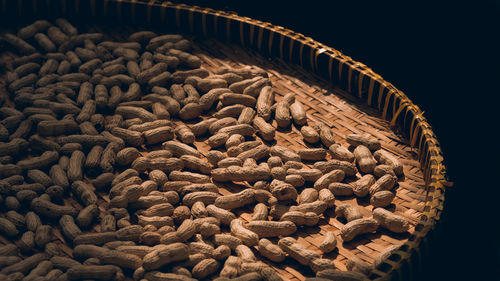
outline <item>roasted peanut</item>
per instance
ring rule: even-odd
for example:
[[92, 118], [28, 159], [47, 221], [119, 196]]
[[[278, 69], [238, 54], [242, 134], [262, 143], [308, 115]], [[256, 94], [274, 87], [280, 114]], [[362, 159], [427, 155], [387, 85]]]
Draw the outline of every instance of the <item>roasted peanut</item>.
[[373, 218], [383, 227], [391, 231], [397, 233], [401, 233], [409, 231], [409, 224], [407, 220], [403, 217], [395, 214], [385, 209], [381, 208], [375, 208], [373, 211]]

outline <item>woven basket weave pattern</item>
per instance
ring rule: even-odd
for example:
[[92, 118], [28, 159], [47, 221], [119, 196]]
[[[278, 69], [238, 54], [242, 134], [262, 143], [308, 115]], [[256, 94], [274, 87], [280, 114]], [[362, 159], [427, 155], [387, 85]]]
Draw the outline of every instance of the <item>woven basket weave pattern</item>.
[[95, 0], [83, 1], [50, 0], [46, 1], [11, 1], [3, 0], [0, 4], [0, 16], [6, 16], [15, 11], [19, 16], [30, 17], [36, 15], [59, 16], [78, 16], [89, 15], [98, 18], [120, 18], [155, 25], [174, 26], [180, 30], [235, 43], [257, 50], [261, 54], [301, 65], [306, 70], [318, 74], [346, 93], [361, 99], [381, 113], [382, 117], [388, 121], [391, 126], [401, 129], [417, 152], [423, 174], [423, 179], [427, 188], [425, 204], [420, 220], [405, 244], [378, 268], [372, 271], [370, 280], [388, 280], [393, 276], [398, 276], [400, 280], [411, 274], [411, 269], [414, 259], [419, 260], [434, 230], [443, 208], [445, 186], [448, 185], [441, 149], [436, 137], [421, 111], [406, 95], [362, 63], [356, 61], [336, 50], [301, 34], [284, 28], [231, 13], [162, 1], [99, 1]]

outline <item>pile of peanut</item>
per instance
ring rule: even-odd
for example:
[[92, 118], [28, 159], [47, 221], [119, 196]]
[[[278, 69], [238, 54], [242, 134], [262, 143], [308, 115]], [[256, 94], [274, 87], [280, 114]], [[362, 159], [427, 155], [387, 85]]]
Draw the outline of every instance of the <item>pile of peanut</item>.
[[[373, 233], [380, 227], [395, 233], [408, 232], [409, 225], [406, 219], [385, 209], [393, 200], [398, 179], [403, 173], [403, 166], [394, 156], [382, 149], [379, 141], [362, 135], [347, 135], [348, 148], [336, 143], [332, 129], [322, 124], [311, 124], [301, 103], [290, 93], [276, 103], [272, 84], [266, 72], [255, 66], [236, 68], [224, 67], [213, 73], [203, 68], [201, 59], [190, 53], [193, 43], [176, 34], [160, 35], [148, 30], [130, 34], [126, 42], [109, 41], [102, 33], [81, 33], [64, 18], [51, 23], [42, 19], [20, 29], [17, 34], [7, 33], [1, 35], [0, 42], [20, 55], [5, 63], [2, 78], [0, 118], [0, 234], [12, 243], [0, 246], [0, 280], [7, 280], [195, 280], [282, 280], [279, 274], [269, 266], [269, 262], [281, 263], [292, 258], [316, 273], [316, 280], [362, 280], [372, 267], [354, 256], [347, 262], [348, 272], [336, 270], [332, 260], [321, 255], [334, 251], [339, 243], [348, 243], [364, 233]], [[332, 232], [326, 232], [319, 252], [308, 249], [291, 236], [299, 229], [317, 225], [328, 208], [335, 208], [335, 215], [344, 223], [339, 236]], [[296, 150], [276, 143], [276, 131], [291, 126], [299, 129], [307, 148]], [[364, 217], [356, 205], [335, 203], [335, 197], [368, 197], [373, 208], [372, 217]], [[222, 196], [219, 186], [229, 181], [238, 186], [242, 191]], [[250, 223], [238, 218], [234, 210], [239, 208], [253, 208], [253, 215]], [[375, 266], [397, 248], [392, 247], [382, 254]], [[210, 146], [210, 151], [198, 149], [202, 142]]]

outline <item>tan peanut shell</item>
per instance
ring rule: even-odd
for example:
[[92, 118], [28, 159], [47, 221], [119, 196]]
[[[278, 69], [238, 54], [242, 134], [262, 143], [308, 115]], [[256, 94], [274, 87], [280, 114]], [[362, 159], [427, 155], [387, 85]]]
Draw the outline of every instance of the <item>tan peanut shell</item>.
[[346, 224], [340, 229], [340, 233], [343, 241], [347, 242], [353, 240], [357, 236], [362, 234], [375, 232], [379, 225], [379, 224], [375, 219], [371, 218], [362, 218], [355, 220], [351, 221]]
[[336, 207], [335, 212], [336, 216], [345, 218], [347, 222], [362, 218], [363, 216], [360, 211], [356, 206], [349, 204], [343, 204]]
[[392, 200], [394, 199], [395, 195], [393, 192], [387, 190], [383, 190], [375, 193], [371, 196], [370, 200], [370, 204], [375, 208], [382, 207], [380, 208], [386, 207], [391, 204]]
[[337, 244], [337, 239], [335, 233], [331, 232], [332, 231], [327, 231], [325, 235], [323, 240], [319, 246], [319, 249], [325, 253], [327, 253], [331, 252], [336, 248]]
[[375, 208], [373, 211], [373, 218], [383, 227], [391, 231], [397, 233], [401, 233], [409, 231], [409, 224], [407, 220], [403, 217], [395, 214], [385, 209], [381, 208]]
[[255, 233], [248, 229], [243, 226], [243, 222], [238, 219], [234, 219], [236, 220], [231, 221], [230, 226], [231, 234], [240, 239], [245, 245], [250, 246], [254, 246], [258, 244], [259, 236]]
[[382, 147], [379, 141], [370, 138], [362, 135], [356, 134], [351, 134], [346, 137], [346, 141], [351, 145], [356, 147], [360, 145], [362, 145], [373, 151], [378, 150]]
[[273, 221], [252, 221], [245, 225], [246, 228], [254, 232], [260, 237], [270, 237], [285, 236], [293, 234], [297, 231], [297, 227], [293, 222], [287, 221], [279, 221], [281, 222]]

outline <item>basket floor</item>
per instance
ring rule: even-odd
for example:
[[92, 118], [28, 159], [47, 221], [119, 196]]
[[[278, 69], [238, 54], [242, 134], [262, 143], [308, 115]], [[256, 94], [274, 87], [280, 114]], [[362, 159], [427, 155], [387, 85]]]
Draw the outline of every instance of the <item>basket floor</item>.
[[[318, 247], [326, 231], [333, 231], [339, 238], [336, 250], [323, 256], [333, 260], [336, 267], [341, 270], [347, 270], [345, 265], [348, 258], [354, 255], [371, 265], [376, 257], [389, 246], [405, 243], [419, 220], [424, 207], [425, 197], [425, 184], [416, 151], [410, 147], [409, 143], [391, 127], [387, 121], [381, 118], [380, 114], [359, 100], [340, 90], [331, 86], [330, 82], [316, 76], [297, 66], [286, 63], [278, 59], [269, 60], [256, 52], [234, 45], [229, 45], [218, 40], [194, 38], [195, 46], [194, 54], [199, 56], [203, 62], [202, 67], [212, 71], [221, 66], [234, 66], [255, 65], [267, 71], [278, 101], [287, 93], [294, 93], [296, 98], [303, 104], [309, 121], [325, 124], [334, 129], [336, 141], [347, 148], [345, 137], [352, 133], [369, 135], [382, 143], [382, 148], [396, 156], [404, 165], [404, 178], [400, 179], [397, 193], [389, 210], [408, 219], [411, 226], [408, 234], [395, 234], [379, 228], [376, 234], [364, 235], [344, 244], [340, 238], [340, 229], [346, 221], [336, 218], [333, 208], [328, 209], [315, 227], [302, 227], [292, 236], [309, 248], [321, 253]], [[289, 257], [285, 262], [278, 264], [263, 258], [262, 260], [278, 271], [287, 280], [302, 280], [315, 274]], [[288, 130], [277, 130], [276, 139], [278, 144], [298, 149], [308, 147], [302, 140], [300, 132], [293, 125]], [[335, 205], [346, 203], [357, 205], [365, 217], [371, 216], [372, 207], [367, 199], [352, 197], [336, 197]], [[54, 232], [54, 240], [68, 256], [72, 255], [71, 246], [67, 245], [64, 238], [56, 226]], [[235, 184], [219, 184], [220, 193], [224, 195], [242, 190], [246, 186]], [[233, 211], [244, 221], [249, 221], [252, 216], [252, 208], [241, 208]], [[205, 138], [194, 143], [203, 154], [210, 149]], [[104, 214], [109, 198], [106, 194], [99, 194], [101, 214]], [[111, 30], [98, 29], [116, 39], [123, 39], [122, 33]], [[73, 199], [66, 199], [66, 204], [70, 204], [78, 208], [83, 208]], [[0, 243], [9, 243], [8, 239], [0, 235]], [[9, 54], [3, 53], [0, 60], [12, 58]], [[92, 231], [99, 231], [99, 225], [97, 224]], [[258, 251], [254, 250], [255, 255], [259, 257]], [[329, 154], [326, 159], [332, 159]]]

